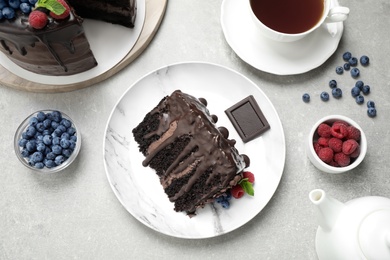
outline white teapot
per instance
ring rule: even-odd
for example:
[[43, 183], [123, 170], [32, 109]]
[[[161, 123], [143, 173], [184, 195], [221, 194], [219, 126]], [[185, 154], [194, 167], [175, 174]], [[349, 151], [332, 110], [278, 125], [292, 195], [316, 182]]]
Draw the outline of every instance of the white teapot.
[[309, 197], [313, 204], [316, 205], [319, 216], [319, 226], [317, 230], [315, 243], [317, 254], [320, 260], [353, 260], [390, 260], [390, 199], [384, 197], [374, 196], [370, 196], [354, 199], [344, 204], [330, 197], [322, 189], [317, 189], [310, 192]]

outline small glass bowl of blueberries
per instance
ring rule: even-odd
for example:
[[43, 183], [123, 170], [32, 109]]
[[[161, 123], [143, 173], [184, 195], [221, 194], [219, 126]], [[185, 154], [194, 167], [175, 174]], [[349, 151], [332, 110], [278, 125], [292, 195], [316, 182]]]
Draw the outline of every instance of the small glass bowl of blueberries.
[[81, 136], [79, 130], [73, 120], [64, 113], [57, 110], [41, 110], [31, 114], [21, 123], [16, 132], [14, 138], [14, 150], [19, 160], [29, 169], [46, 173], [52, 173], [61, 171], [71, 164], [75, 159], [80, 151], [81, 143]]

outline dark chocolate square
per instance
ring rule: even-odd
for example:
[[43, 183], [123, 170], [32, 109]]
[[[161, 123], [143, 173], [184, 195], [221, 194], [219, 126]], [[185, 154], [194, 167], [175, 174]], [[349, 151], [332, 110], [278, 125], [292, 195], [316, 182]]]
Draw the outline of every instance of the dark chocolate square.
[[248, 142], [259, 136], [270, 128], [269, 124], [261, 110], [258, 104], [252, 95], [242, 100], [226, 110], [225, 112], [230, 120], [243, 141], [244, 143]]

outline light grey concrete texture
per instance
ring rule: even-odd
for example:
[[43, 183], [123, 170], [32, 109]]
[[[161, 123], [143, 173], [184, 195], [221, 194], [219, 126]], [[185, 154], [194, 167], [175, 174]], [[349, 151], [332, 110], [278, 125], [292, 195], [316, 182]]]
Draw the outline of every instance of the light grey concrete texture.
[[[0, 86], [0, 111], [1, 115], [0, 134], [0, 259], [184, 259], [291, 259], [317, 259], [314, 240], [317, 227], [316, 213], [308, 198], [309, 191], [316, 188], [324, 189], [327, 193], [343, 202], [362, 196], [377, 195], [390, 197], [390, 133], [390, 32], [390, 2], [386, 0], [360, 0], [354, 1], [340, 0], [340, 4], [350, 7], [350, 16], [344, 24], [344, 33], [337, 50], [324, 64], [304, 74], [288, 76], [279, 76], [257, 70], [240, 59], [226, 42], [220, 22], [222, 0], [170, 0], [162, 24], [150, 45], [137, 59], [117, 75], [91, 87], [71, 92], [51, 94], [18, 91], [4, 86]], [[213, 238], [195, 240], [170, 237], [156, 232], [142, 224], [128, 213], [115, 196], [106, 177], [103, 161], [103, 143], [105, 127], [111, 111], [118, 100], [130, 85], [149, 72], [170, 64], [184, 61], [202, 61], [216, 63], [238, 71], [256, 83], [270, 99], [279, 114], [284, 129], [286, 141], [286, 159], [284, 171], [280, 184], [273, 197], [266, 207], [247, 224], [227, 234]], [[48, 175], [31, 172], [19, 162], [13, 151], [13, 136], [20, 122], [32, 112], [47, 108], [57, 108], [76, 120], [82, 133], [83, 141], [78, 159], [68, 168], [62, 172]], [[319, 118], [332, 114], [341, 114], [352, 118], [364, 129], [368, 142], [368, 152], [362, 164], [351, 172], [341, 175], [331, 175], [320, 172], [309, 161], [305, 154], [305, 141], [311, 127]], [[365, 99], [375, 101], [378, 113], [376, 118], [367, 117], [365, 105], [358, 105], [349, 93], [356, 80], [352, 79], [347, 72], [341, 77], [335, 73], [336, 66], [343, 64], [342, 54], [349, 50], [354, 56], [369, 55], [371, 65], [361, 68], [361, 80], [371, 86], [371, 92]], [[319, 96], [322, 91], [330, 91], [328, 81], [335, 78], [343, 91], [343, 97], [338, 100], [331, 97], [328, 102], [321, 101]], [[311, 103], [304, 103], [301, 98], [307, 91], [311, 96]]]

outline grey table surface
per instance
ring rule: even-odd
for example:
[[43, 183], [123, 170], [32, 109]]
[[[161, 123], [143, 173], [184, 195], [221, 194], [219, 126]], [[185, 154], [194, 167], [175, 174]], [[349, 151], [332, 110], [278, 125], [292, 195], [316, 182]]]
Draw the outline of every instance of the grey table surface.
[[[317, 259], [314, 241], [318, 224], [315, 215], [315, 211], [308, 198], [308, 194], [312, 189], [321, 188], [334, 197], [343, 202], [362, 196], [377, 195], [390, 197], [389, 159], [390, 97], [390, 32], [390, 2], [386, 0], [339, 1], [351, 10], [349, 18], [344, 24], [344, 33], [337, 50], [324, 64], [304, 74], [288, 76], [277, 76], [257, 70], [240, 59], [226, 42], [220, 25], [221, 0], [209, 1], [169, 0], [165, 16], [156, 36], [142, 55], [117, 75], [91, 87], [71, 92], [51, 94], [18, 91], [4, 86], [0, 87], [1, 138], [0, 161], [0, 259], [182, 259], [184, 253], [186, 259]], [[110, 113], [117, 101], [129, 86], [142, 76], [160, 67], [182, 61], [204, 61], [219, 64], [237, 71], [256, 83], [271, 100], [279, 114], [285, 132], [286, 144], [286, 159], [284, 172], [280, 184], [273, 197], [264, 209], [247, 224], [227, 234], [212, 238], [195, 240], [170, 237], [156, 232], [143, 225], [124, 209], [113, 193], [105, 173], [102, 154], [104, 131]], [[19, 123], [30, 113], [43, 108], [55, 108], [63, 111], [80, 123], [83, 139], [82, 148], [77, 161], [62, 173], [47, 175], [39, 174], [30, 171], [20, 164], [13, 151], [13, 136]], [[358, 122], [365, 131], [368, 141], [368, 154], [359, 167], [344, 175], [331, 175], [320, 172], [309, 162], [305, 154], [305, 140], [310, 128], [319, 118], [331, 114], [343, 114]], [[376, 102], [378, 111], [377, 118], [368, 118], [365, 105], [358, 106], [348, 92], [355, 81], [350, 77], [339, 77], [345, 94], [341, 100], [332, 99], [323, 103], [318, 96], [324, 90], [329, 90], [328, 83], [330, 79], [336, 78], [335, 67], [343, 63], [341, 57], [346, 50], [358, 56], [365, 54], [371, 58], [371, 65], [364, 69], [361, 79], [371, 86], [371, 94], [367, 97]], [[301, 97], [304, 92], [311, 93], [312, 101], [308, 104], [302, 102]]]

